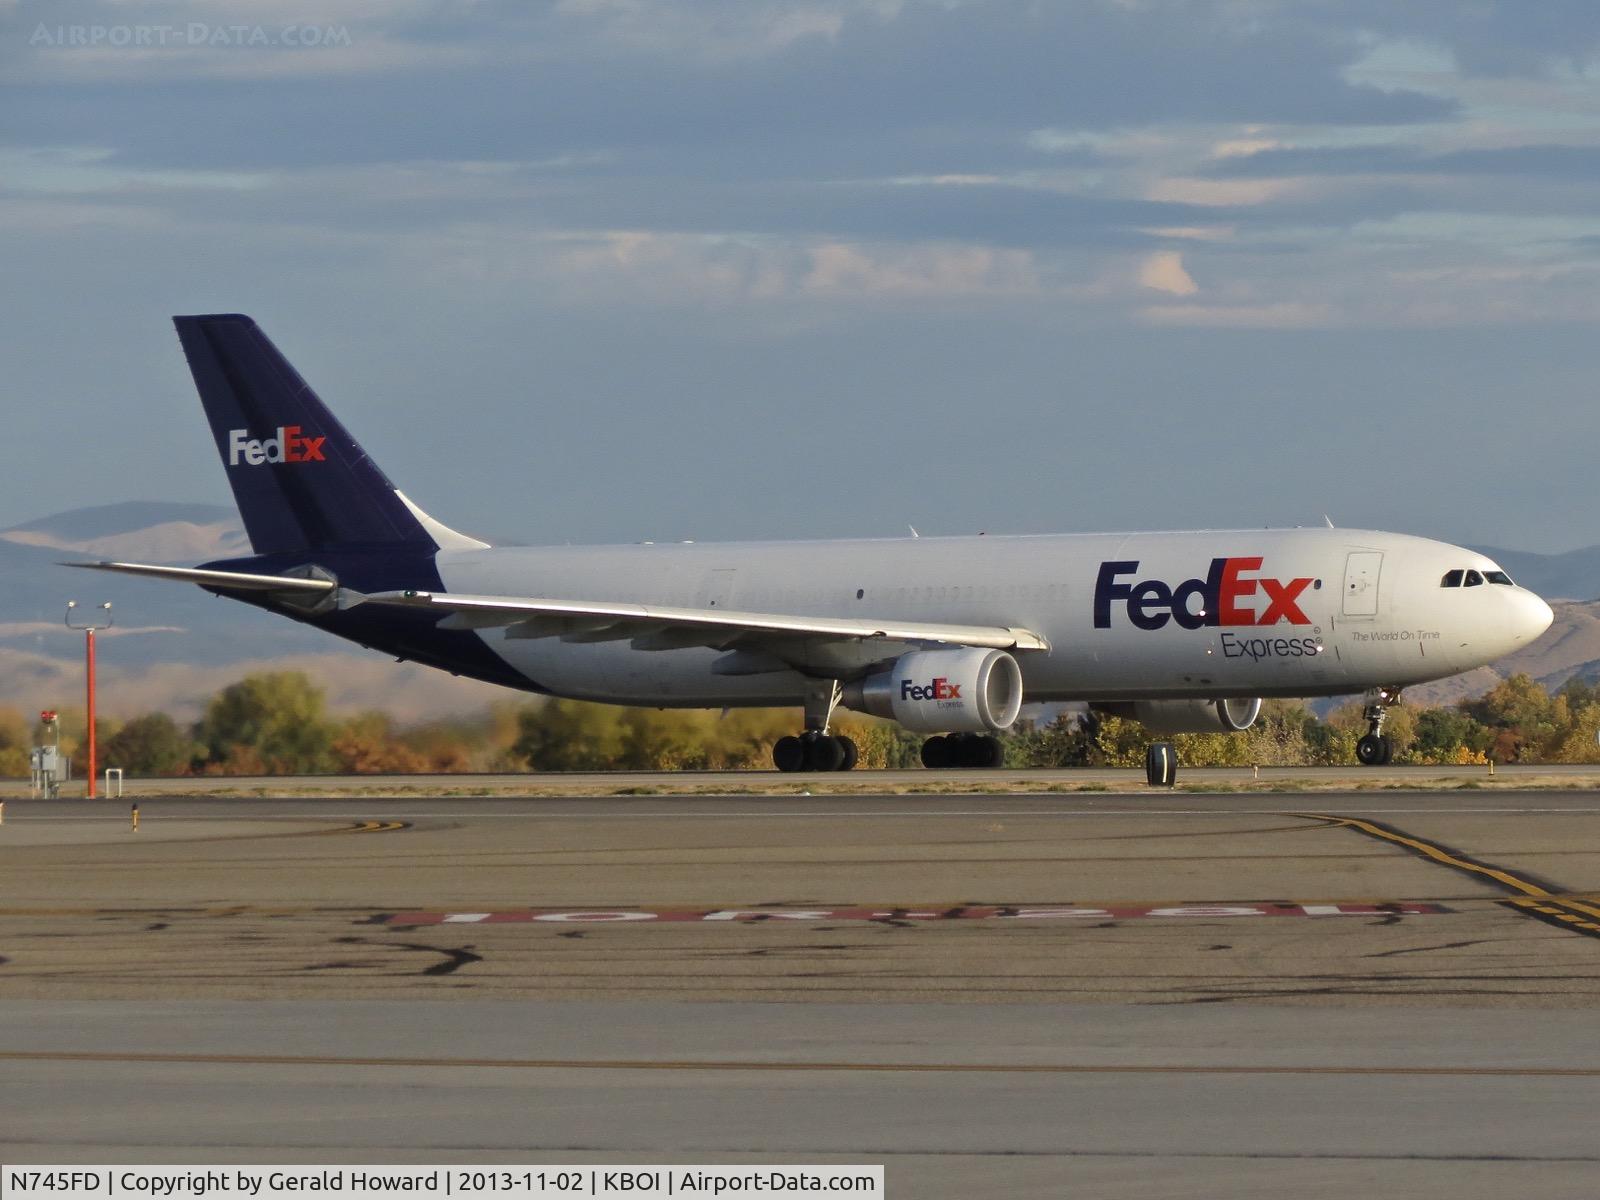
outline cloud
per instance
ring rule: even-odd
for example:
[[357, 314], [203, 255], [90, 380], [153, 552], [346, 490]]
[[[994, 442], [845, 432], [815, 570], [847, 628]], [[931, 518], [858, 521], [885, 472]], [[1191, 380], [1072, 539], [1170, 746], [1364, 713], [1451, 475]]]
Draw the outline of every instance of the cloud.
[[828, 241], [810, 249], [810, 268], [799, 285], [809, 295], [897, 296], [907, 298], [951, 298], [965, 296], [1036, 295], [1041, 289], [1030, 254], [1014, 250], [999, 251], [979, 246], [927, 246], [912, 248], [870, 248]]
[[1297, 329], [1323, 327], [1335, 322], [1335, 311], [1328, 305], [1294, 301], [1248, 305], [1153, 305], [1140, 308], [1141, 318], [1155, 325], [1256, 329]]
[[1590, 183], [1600, 182], [1600, 145], [1538, 144], [1430, 152], [1418, 146], [1383, 144], [1323, 147], [1273, 147], [1248, 154], [1220, 158], [1201, 171], [1212, 179], [1263, 180], [1312, 175], [1468, 175], [1524, 177]]
[[[1594, 262], [1600, 76], [1583, 75], [1600, 6], [1364, 0], [1031, 3], [1026, 0], [353, 0], [333, 14], [307, 0], [274, 4], [23, 0], [0, 9], [0, 253], [7, 265], [0, 324], [17, 445], [51, 445], [63, 424], [91, 431], [91, 498], [224, 496], [165, 314], [210, 307], [254, 311], [404, 471], [449, 480], [466, 524], [569, 538], [710, 535], [897, 529], [909, 503], [961, 527], [977, 512], [1123, 521], [1119, 510], [1087, 515], [1116, 479], [1097, 475], [1067, 499], [1040, 490], [908, 497], [879, 467], [885, 443], [966, 462], [974, 451], [925, 413], [999, 390], [1036, 401], [1030, 416], [1068, 441], [1084, 417], [1069, 402], [1104, 351], [1100, 391], [1147, 363], [1146, 394], [1212, 346], [1232, 351], [1209, 396], [1213, 408], [1239, 405], [1235, 377], [1266, 361], [1297, 377], [1334, 378], [1360, 347], [1377, 347], [1368, 390], [1412, 362], [1404, 393], [1440, 427], [1453, 421], [1455, 392], [1478, 386], [1492, 344], [1520, 362], [1530, 333], [1600, 322], [1587, 273], [1539, 273], [1553, 262]], [[209, 45], [148, 54], [28, 47], [35, 24], [267, 20], [347, 23], [352, 44], [317, 54]], [[61, 507], [59, 469], [48, 455], [21, 458], [0, 482], [0, 508]], [[433, 437], [441, 396], [471, 396], [488, 426], [518, 437]], [[822, 464], [804, 489], [772, 486], [772, 445]], [[701, 480], [708, 470], [749, 502], [707, 515]], [[1228, 453], [1196, 425], [1179, 448], [1198, 461]], [[1576, 337], [1549, 360], [1584, 370], [1588, 343]], [[599, 450], [595, 422], [640, 435]], [[1429, 491], [1467, 505], [1444, 472]], [[1447, 383], [1451, 366], [1475, 354], [1479, 370]], [[798, 430], [791, 413], [821, 407], [824, 417]], [[530, 476], [562, 501], [529, 499]]]
[[[452, 158], [469, 142], [472, 157], [517, 160], [599, 150], [628, 155], [714, 148], [723, 164], [785, 156], [816, 162], [872, 145], [888, 163], [931, 140], [974, 137], [1013, 157], [1039, 129], [1114, 130], [1167, 121], [1382, 125], [1448, 119], [1458, 108], [1449, 98], [1351, 83], [1344, 71], [1365, 49], [1359, 34], [1219, 5], [1020, 5], [1005, 3], [795, 6], [709, 2], [579, 6], [485, 3], [466, 10], [442, 1], [388, 7], [367, 2], [346, 17], [352, 45], [315, 52], [238, 48], [205, 52], [206, 76], [186, 70], [184, 54], [109, 52], [88, 70], [75, 69], [72, 47], [43, 56], [22, 37], [0, 38], [0, 72], [31, 105], [26, 137], [35, 144], [111, 144], [128, 160], [163, 165], [226, 167]], [[79, 23], [126, 24], [128, 9], [102, 0], [72, 9]], [[171, 3], [141, 12], [140, 20], [182, 22], [207, 10]], [[62, 21], [58, 9], [27, 3], [11, 25], [30, 28], [34, 20]], [[281, 86], [261, 73], [287, 61], [310, 73]]]
[[1205, 208], [1258, 206], [1301, 191], [1292, 181], [1275, 178], [1219, 179], [1194, 178], [1177, 176], [1159, 179], [1151, 183], [1146, 196], [1151, 201]]
[[1179, 296], [1195, 295], [1199, 288], [1184, 267], [1181, 253], [1174, 251], [1165, 251], [1153, 254], [1146, 258], [1141, 265], [1138, 278], [1142, 287]]
[[1467, 75], [1492, 77], [1578, 75], [1600, 56], [1600, 10], [1589, 0], [1544, 0], [1531, 6], [1522, 0], [1474, 0], [1473, 4], [1444, 0], [1424, 0], [1399, 4], [1384, 0], [1323, 0], [1305, 7], [1304, 18], [1343, 27], [1357, 26], [1381, 37], [1447, 49], [1456, 68]]

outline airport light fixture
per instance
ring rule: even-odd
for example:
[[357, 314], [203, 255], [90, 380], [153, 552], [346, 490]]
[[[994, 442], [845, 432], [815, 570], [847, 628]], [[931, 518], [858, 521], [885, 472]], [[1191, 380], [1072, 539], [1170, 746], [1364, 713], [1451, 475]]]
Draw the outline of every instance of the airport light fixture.
[[86, 691], [87, 699], [87, 759], [86, 796], [90, 799], [96, 798], [96, 679], [95, 632], [112, 627], [111, 601], [104, 602], [98, 607], [102, 615], [93, 615], [86, 619], [75, 616], [78, 605], [76, 601], [68, 601], [64, 620], [67, 627], [85, 632]]

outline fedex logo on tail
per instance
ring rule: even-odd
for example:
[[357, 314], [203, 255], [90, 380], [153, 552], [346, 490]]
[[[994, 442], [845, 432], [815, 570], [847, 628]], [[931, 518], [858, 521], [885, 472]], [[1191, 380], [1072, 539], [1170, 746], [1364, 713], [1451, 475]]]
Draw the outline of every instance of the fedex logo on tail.
[[919, 685], [906, 678], [900, 681], [900, 700], [934, 700], [939, 701], [956, 700], [961, 698], [961, 685], [952, 683], [944, 677], [936, 677], [928, 685]]
[[325, 436], [305, 436], [301, 426], [278, 426], [275, 436], [265, 439], [252, 438], [246, 429], [233, 429], [229, 431], [229, 465], [260, 465], [264, 463], [303, 462], [325, 462], [323, 447]]
[[[1205, 579], [1193, 578], [1174, 586], [1155, 578], [1131, 583], [1139, 568], [1139, 561], [1110, 561], [1101, 563], [1093, 603], [1094, 628], [1110, 628], [1113, 604], [1124, 604], [1128, 620], [1137, 628], [1154, 631], [1174, 622], [1185, 630], [1206, 627], [1270, 626], [1282, 623], [1301, 626], [1313, 624], [1300, 607], [1300, 597], [1315, 581], [1310, 577], [1285, 580], [1256, 575], [1264, 563], [1261, 557], [1214, 558]], [[1257, 606], [1258, 597], [1266, 603]]]

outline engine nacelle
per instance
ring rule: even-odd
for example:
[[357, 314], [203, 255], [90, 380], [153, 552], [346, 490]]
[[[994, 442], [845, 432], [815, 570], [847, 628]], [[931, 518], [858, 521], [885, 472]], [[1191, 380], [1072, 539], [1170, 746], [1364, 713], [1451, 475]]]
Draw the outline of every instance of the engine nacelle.
[[1023, 700], [1023, 686], [1020, 668], [1012, 655], [997, 649], [970, 648], [911, 652], [897, 659], [891, 669], [845, 687], [843, 702], [847, 707], [896, 721], [910, 731], [930, 733], [983, 733], [1008, 729], [1016, 720]]
[[1258, 716], [1263, 702], [1259, 698], [1242, 699], [1139, 701], [1129, 704], [1101, 705], [1097, 707], [1120, 716], [1130, 716], [1151, 732], [1160, 734], [1240, 732], [1252, 727]]

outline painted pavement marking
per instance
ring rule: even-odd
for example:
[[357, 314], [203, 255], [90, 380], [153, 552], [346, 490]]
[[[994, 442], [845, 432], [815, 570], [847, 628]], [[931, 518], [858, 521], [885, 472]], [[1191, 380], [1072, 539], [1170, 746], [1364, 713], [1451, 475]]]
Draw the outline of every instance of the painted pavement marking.
[[1505, 890], [1521, 893], [1500, 903], [1551, 925], [1587, 936], [1600, 937], [1600, 908], [1593, 903], [1570, 897], [1568, 889], [1550, 883], [1528, 873], [1517, 873], [1418, 837], [1385, 823], [1336, 814], [1305, 814], [1313, 818], [1355, 830], [1369, 836], [1401, 846], [1413, 853], [1454, 870], [1488, 879]]
[[1069, 905], [918, 907], [871, 907], [795, 909], [542, 909], [483, 911], [416, 911], [385, 914], [373, 922], [396, 926], [471, 924], [737, 923], [835, 921], [892, 922], [958, 920], [1032, 921], [1053, 920], [1215, 919], [1219, 918], [1435, 915], [1456, 911], [1442, 904], [1425, 902], [1362, 904], [1296, 904], [1278, 902], [1255, 904], [1124, 905], [1100, 907]]
[[1600, 1077], [1600, 1067], [1529, 1065], [1281, 1064], [1194, 1064], [925, 1062], [774, 1060], [559, 1059], [265, 1054], [239, 1053], [35, 1050], [0, 1050], [0, 1061], [257, 1066], [424, 1067], [553, 1070], [621, 1070], [626, 1071], [968, 1073], [1093, 1075], [1297, 1075], [1588, 1078]]

